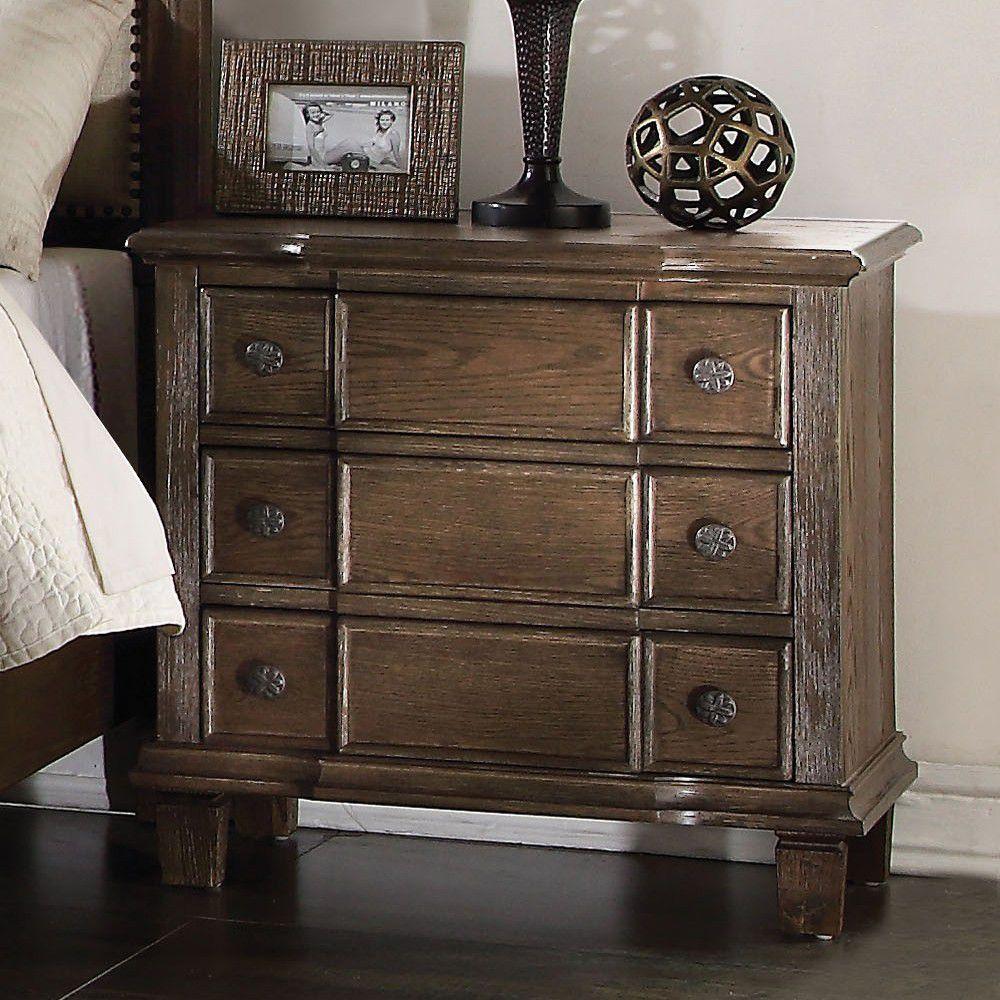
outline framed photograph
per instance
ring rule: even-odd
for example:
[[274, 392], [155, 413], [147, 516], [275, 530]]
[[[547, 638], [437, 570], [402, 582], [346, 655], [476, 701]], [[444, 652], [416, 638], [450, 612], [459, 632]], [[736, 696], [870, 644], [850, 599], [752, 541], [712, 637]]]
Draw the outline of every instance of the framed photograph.
[[457, 218], [464, 47], [459, 42], [223, 41], [216, 172], [216, 207], [219, 212], [290, 215], [453, 220]]

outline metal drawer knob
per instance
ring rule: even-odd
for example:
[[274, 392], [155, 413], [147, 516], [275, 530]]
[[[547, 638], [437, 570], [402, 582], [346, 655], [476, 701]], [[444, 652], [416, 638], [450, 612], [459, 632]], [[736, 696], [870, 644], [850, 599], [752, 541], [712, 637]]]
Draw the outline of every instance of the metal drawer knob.
[[693, 706], [693, 711], [696, 717], [704, 724], [718, 728], [729, 725], [737, 715], [737, 706], [735, 700], [727, 692], [716, 689], [706, 689], [698, 694]]
[[276, 667], [264, 664], [256, 664], [248, 671], [243, 682], [246, 691], [252, 695], [269, 700], [273, 700], [281, 696], [286, 688], [286, 678], [282, 671]]
[[710, 523], [699, 527], [694, 536], [694, 546], [697, 552], [705, 558], [714, 561], [719, 561], [727, 558], [737, 549], [737, 537], [730, 527], [722, 524]]
[[269, 376], [279, 372], [284, 363], [284, 356], [282, 347], [275, 342], [268, 340], [257, 340], [248, 344], [245, 350], [244, 360], [247, 365], [260, 376]]
[[706, 392], [716, 394], [729, 390], [735, 382], [735, 373], [733, 367], [726, 361], [717, 357], [706, 357], [696, 363], [692, 371], [692, 379], [699, 388]]
[[254, 534], [264, 537], [273, 537], [279, 535], [284, 529], [286, 525], [285, 515], [281, 508], [273, 504], [267, 503], [260, 503], [250, 507], [246, 515], [246, 523], [249, 530]]

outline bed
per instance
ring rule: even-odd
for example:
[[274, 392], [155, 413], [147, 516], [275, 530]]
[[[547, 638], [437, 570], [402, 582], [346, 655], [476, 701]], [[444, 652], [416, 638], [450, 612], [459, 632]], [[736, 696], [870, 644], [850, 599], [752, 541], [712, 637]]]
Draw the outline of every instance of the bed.
[[[146, 416], [152, 397], [151, 280], [123, 251], [126, 236], [147, 223], [196, 213], [205, 207], [210, 183], [203, 160], [205, 147], [192, 140], [208, 128], [210, 104], [200, 82], [208, 78], [210, 0], [138, 0], [109, 59], [49, 225], [39, 282], [32, 282], [12, 271], [0, 271], [0, 281], [37, 326], [149, 486], [156, 459]], [[153, 646], [149, 637], [81, 637], [44, 657], [0, 673], [0, 791], [126, 720], [150, 700], [146, 690], [153, 682]]]

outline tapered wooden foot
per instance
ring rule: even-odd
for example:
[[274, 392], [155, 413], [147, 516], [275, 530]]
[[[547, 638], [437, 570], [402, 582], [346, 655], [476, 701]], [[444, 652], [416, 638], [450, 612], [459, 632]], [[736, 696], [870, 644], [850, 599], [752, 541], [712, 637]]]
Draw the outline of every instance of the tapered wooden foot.
[[225, 880], [230, 812], [229, 797], [170, 796], [157, 803], [156, 814], [158, 850], [164, 884], [215, 889]]
[[828, 939], [839, 936], [843, 926], [848, 849], [846, 840], [780, 834], [776, 852], [779, 921], [782, 929], [787, 934], [812, 936]]
[[291, 836], [298, 827], [298, 799], [281, 797], [249, 795], [236, 797], [233, 804], [233, 817], [237, 831], [241, 835], [257, 839], [274, 837], [281, 838]]
[[890, 872], [892, 831], [894, 810], [890, 809], [865, 837], [851, 838], [848, 842], [848, 882], [872, 886], [881, 885], [888, 881]]

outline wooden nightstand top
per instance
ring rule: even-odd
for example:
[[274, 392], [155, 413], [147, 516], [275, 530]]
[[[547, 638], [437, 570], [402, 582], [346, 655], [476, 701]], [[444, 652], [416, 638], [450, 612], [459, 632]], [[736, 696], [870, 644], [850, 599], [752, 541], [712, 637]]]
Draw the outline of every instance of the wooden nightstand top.
[[147, 260], [194, 258], [271, 261], [278, 259], [297, 260], [307, 267], [357, 266], [359, 258], [368, 266], [426, 271], [491, 269], [501, 267], [510, 273], [555, 272], [595, 272], [648, 279], [677, 278], [700, 281], [753, 281], [785, 284], [846, 285], [861, 272], [876, 270], [900, 257], [922, 237], [916, 228], [901, 222], [830, 220], [765, 220], [737, 234], [683, 231], [652, 215], [617, 215], [609, 230], [515, 230], [474, 226], [465, 212], [457, 224], [256, 217], [207, 218], [175, 222], [143, 231], [130, 238], [129, 247]]

